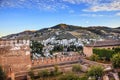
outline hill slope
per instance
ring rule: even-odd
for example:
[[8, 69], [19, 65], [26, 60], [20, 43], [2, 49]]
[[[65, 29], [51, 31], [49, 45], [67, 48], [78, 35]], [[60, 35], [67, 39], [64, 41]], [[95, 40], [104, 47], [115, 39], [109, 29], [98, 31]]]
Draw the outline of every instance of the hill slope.
[[91, 39], [97, 39], [101, 38], [108, 39], [108, 38], [111, 39], [120, 39], [120, 30], [119, 26], [118, 28], [111, 28], [103, 26], [98, 26], [84, 27], [71, 25], [63, 24], [58, 24], [58, 25], [48, 28], [41, 29], [36, 31], [25, 31], [20, 33], [14, 34], [12, 34], [7, 36], [1, 37], [4, 39], [23, 39], [38, 40], [43, 40], [47, 39], [51, 37], [56, 37], [56, 39], [65, 39], [76, 38], [89, 39], [93, 38]]

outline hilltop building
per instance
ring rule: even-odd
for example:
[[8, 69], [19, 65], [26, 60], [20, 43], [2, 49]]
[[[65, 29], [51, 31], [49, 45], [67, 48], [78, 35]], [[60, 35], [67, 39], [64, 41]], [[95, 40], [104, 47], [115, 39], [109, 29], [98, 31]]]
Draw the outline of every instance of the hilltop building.
[[104, 41], [97, 41], [92, 44], [86, 45], [84, 46], [83, 51], [86, 56], [89, 57], [93, 54], [93, 48], [101, 48], [102, 50], [102, 48], [106, 49], [110, 49], [120, 46], [120, 40], [106, 40]]

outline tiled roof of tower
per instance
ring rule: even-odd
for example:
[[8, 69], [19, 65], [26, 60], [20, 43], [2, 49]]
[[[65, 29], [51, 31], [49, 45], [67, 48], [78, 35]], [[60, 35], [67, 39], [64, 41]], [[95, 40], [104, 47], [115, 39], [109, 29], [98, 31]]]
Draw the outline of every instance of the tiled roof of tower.
[[92, 44], [89, 44], [85, 46], [92, 47], [96, 47], [109, 46], [120, 46], [120, 40], [106, 40], [104, 41], [97, 41]]

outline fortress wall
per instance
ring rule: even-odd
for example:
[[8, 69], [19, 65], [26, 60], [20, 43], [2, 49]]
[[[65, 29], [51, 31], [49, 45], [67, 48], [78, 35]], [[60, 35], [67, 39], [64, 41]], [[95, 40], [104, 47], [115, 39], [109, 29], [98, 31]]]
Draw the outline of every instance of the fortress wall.
[[30, 53], [29, 40], [5, 40], [3, 41], [4, 40], [0, 41], [0, 48], [8, 48], [9, 45], [9, 51], [4, 54], [1, 53], [4, 51], [0, 51], [1, 52], [0, 57], [0, 63], [3, 67], [5, 71], [9, 73], [14, 72], [26, 71], [30, 68], [31, 64]]
[[25, 45], [29, 45], [30, 41], [28, 40], [0, 40], [0, 46], [18, 46]]
[[66, 56], [62, 57], [54, 58], [56, 57], [52, 58], [45, 58], [41, 59], [43, 58], [39, 59], [32, 60], [32, 66], [38, 66], [42, 65], [55, 64], [66, 62], [68, 62], [78, 60], [80, 59], [80, 56], [78, 55], [74, 55], [72, 56], [67, 56], [65, 57]]

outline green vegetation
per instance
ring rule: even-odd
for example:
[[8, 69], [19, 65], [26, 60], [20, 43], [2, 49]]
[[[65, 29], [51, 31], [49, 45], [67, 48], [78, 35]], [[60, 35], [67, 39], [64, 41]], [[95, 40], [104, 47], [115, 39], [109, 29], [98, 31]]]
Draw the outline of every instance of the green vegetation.
[[6, 80], [6, 75], [1, 66], [0, 67], [0, 80]]
[[78, 64], [72, 66], [72, 71], [75, 72], [80, 72], [81, 70], [81, 66]]
[[49, 77], [50, 76], [57, 76], [63, 73], [61, 71], [60, 72], [58, 66], [56, 64], [54, 67], [54, 70], [50, 71]]
[[79, 76], [78, 76], [74, 74], [71, 73], [63, 75], [58, 79], [61, 80], [80, 80]]
[[51, 52], [52, 55], [52, 52], [58, 52], [63, 51], [64, 47], [65, 49], [66, 47], [67, 51], [81, 51], [83, 49], [82, 46], [77, 46], [73, 45], [67, 46], [59, 45], [55, 45], [52, 51]]
[[44, 78], [49, 76], [49, 74], [48, 70], [43, 70], [39, 72], [38, 75], [40, 77]]
[[112, 60], [111, 58], [113, 66], [115, 68], [120, 68], [120, 53], [113, 55]]
[[110, 61], [110, 57], [111, 59], [114, 53], [114, 50], [106, 49], [99, 49], [95, 48], [94, 50], [93, 48], [93, 53], [97, 55], [98, 55], [101, 60], [105, 60], [103, 59]]
[[88, 80], [88, 78], [85, 74], [85, 76], [81, 76], [80, 78], [80, 76], [73, 73], [66, 73], [66, 74], [59, 77], [59, 80]]
[[[109, 49], [102, 49], [94, 48], [93, 51], [94, 54], [90, 57], [90, 61], [91, 60], [95, 61], [99, 59], [101, 60], [105, 60], [110, 61], [113, 55], [118, 54], [116, 53], [120, 53], [120, 47], [115, 47], [117, 48]], [[96, 57], [96, 55], [97, 55], [97, 56]]]
[[63, 72], [59, 71], [59, 69], [57, 65], [55, 65], [54, 68], [54, 70], [49, 71], [45, 69], [46, 70], [43, 70], [39, 71], [37, 75], [34, 74], [32, 70], [28, 73], [30, 77], [32, 80], [39, 79], [43, 79], [43, 80], [47, 78], [55, 77], [61, 75], [62, 73]]
[[82, 46], [78, 46], [78, 47], [74, 45], [71, 45], [67, 47], [67, 51], [79, 51], [83, 49]]
[[94, 53], [91, 57], [90, 55], [90, 60], [94, 61], [98, 61], [99, 60], [99, 56], [95, 54]]
[[87, 74], [89, 77], [93, 77], [97, 80], [98, 80], [98, 77], [101, 77], [103, 74], [103, 68], [100, 66], [91, 66], [87, 73]]
[[113, 48], [113, 49], [115, 53], [119, 53], [120, 51], [120, 47], [115, 47], [117, 48]]
[[54, 46], [54, 47], [52, 51], [53, 52], [58, 52], [63, 51], [63, 46], [61, 45], [58, 45]]
[[44, 54], [42, 52], [43, 47], [44, 47], [41, 43], [36, 41], [32, 41], [31, 45], [30, 45], [32, 56], [37, 54], [41, 54], [39, 55], [44, 56]]
[[35, 75], [34, 74], [32, 70], [28, 72], [28, 74], [32, 80], [34, 80]]
[[[62, 73], [64, 72], [59, 71], [59, 69], [57, 65], [55, 65], [54, 68], [54, 70], [49, 71], [45, 69], [46, 70], [43, 70], [39, 71], [37, 75], [34, 74], [32, 70], [29, 72], [29, 77], [30, 75], [31, 80], [88, 80], [88, 78], [86, 74], [84, 74], [80, 75], [72, 72]], [[78, 72], [76, 70], [80, 71], [81, 69], [80, 65], [74, 65], [73, 68], [74, 70], [72, 71]]]

